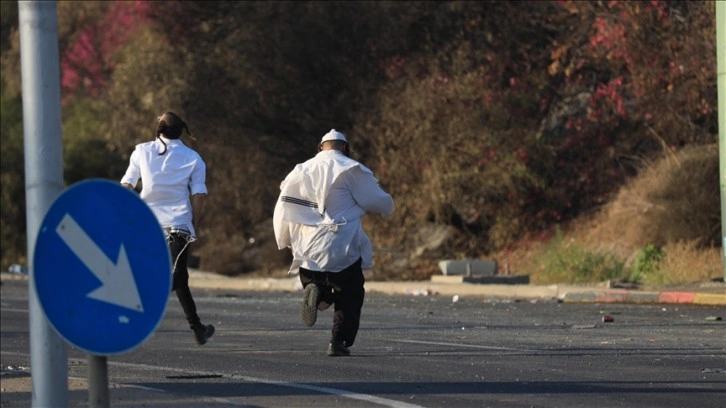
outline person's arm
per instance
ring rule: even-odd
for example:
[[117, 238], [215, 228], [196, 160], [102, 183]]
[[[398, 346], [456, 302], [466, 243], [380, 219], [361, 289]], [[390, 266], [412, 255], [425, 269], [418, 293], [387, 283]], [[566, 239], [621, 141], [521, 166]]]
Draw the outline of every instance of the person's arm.
[[353, 197], [361, 208], [367, 212], [380, 213], [384, 218], [392, 215], [394, 208], [394, 203], [391, 195], [384, 191], [380, 186], [377, 179], [371, 173], [360, 168], [356, 167], [346, 172], [346, 182], [351, 190]]
[[204, 210], [206, 202], [206, 194], [195, 194], [191, 196], [192, 218], [192, 224], [195, 230], [198, 230], [199, 223], [202, 217]]
[[124, 175], [120, 181], [121, 185], [132, 190], [134, 190], [140, 178], [139, 153], [137, 147], [132, 153], [129, 160], [129, 165]]
[[192, 225], [196, 232], [197, 230], [204, 211], [206, 200], [207, 190], [205, 182], [206, 178], [206, 165], [202, 159], [198, 157], [193, 170], [189, 181], [190, 201], [192, 209]]

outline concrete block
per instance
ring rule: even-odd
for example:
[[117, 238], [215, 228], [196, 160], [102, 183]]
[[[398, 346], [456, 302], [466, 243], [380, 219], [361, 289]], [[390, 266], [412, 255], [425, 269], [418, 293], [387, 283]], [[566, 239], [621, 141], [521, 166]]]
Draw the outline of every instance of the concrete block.
[[527, 285], [530, 283], [530, 279], [529, 275], [502, 275], [500, 276], [479, 276], [463, 277], [463, 282], [467, 283], [488, 284], [502, 284], [513, 285], [518, 284]]
[[444, 260], [439, 262], [439, 267], [441, 270], [443, 275], [457, 275], [470, 277], [477, 276], [493, 276], [497, 274], [498, 266], [495, 260], [463, 259], [465, 260]]
[[475, 276], [470, 277], [461, 275], [433, 275], [430, 279], [432, 283], [451, 284], [471, 283], [476, 284], [492, 284], [513, 285], [518, 284], [523, 285], [527, 285], [530, 283], [530, 279], [529, 275], [515, 275]]

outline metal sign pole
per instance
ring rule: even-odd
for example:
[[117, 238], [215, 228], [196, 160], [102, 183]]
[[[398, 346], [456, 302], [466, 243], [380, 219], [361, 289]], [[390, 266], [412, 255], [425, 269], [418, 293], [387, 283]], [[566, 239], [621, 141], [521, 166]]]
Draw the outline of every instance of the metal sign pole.
[[720, 184], [721, 210], [722, 251], [723, 269], [723, 278], [726, 283], [726, 4], [722, 1], [716, 1], [716, 25], [717, 67], [718, 109], [719, 135]]
[[89, 399], [89, 408], [109, 408], [110, 404], [108, 386], [107, 363], [107, 356], [88, 355], [88, 360]]
[[29, 308], [30, 352], [32, 376], [32, 407], [68, 406], [68, 375], [66, 345], [62, 338], [55, 332], [44, 314], [37, 297], [34, 283], [35, 277], [34, 250], [37, 235], [45, 213], [64, 188], [63, 179], [60, 97], [60, 70], [58, 45], [57, 6], [55, 1], [18, 1], [21, 54], [23, 121], [24, 137], [25, 181], [29, 275]]

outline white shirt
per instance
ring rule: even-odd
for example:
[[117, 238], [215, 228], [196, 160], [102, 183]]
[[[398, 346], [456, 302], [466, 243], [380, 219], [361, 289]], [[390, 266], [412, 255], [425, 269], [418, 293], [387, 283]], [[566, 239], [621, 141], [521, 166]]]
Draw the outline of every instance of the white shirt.
[[129, 167], [120, 182], [135, 186], [141, 178], [142, 188], [140, 196], [151, 209], [162, 227], [188, 231], [193, 237], [197, 237], [192, 222], [192, 212], [190, 196], [196, 194], [206, 194], [207, 190], [205, 182], [206, 174], [206, 166], [200, 155], [177, 139], [168, 139], [161, 136], [168, 150], [162, 155], [157, 154], [164, 150], [164, 146], [158, 139], [137, 145], [130, 158]]
[[362, 269], [372, 268], [372, 246], [361, 225], [361, 217], [367, 212], [378, 213], [387, 217], [394, 211], [393, 198], [382, 189], [369, 169], [336, 150], [324, 150], [306, 162], [297, 165], [281, 184], [281, 193], [275, 208], [273, 221], [279, 250], [290, 246], [294, 257], [289, 273], [297, 273], [300, 267], [315, 271], [339, 272], [362, 258]]

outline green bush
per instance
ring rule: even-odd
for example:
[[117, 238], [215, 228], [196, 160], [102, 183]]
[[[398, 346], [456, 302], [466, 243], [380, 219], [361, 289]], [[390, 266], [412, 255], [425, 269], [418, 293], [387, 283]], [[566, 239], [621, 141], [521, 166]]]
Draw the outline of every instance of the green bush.
[[633, 282], [640, 282], [647, 276], [656, 271], [664, 257], [664, 253], [661, 248], [653, 244], [649, 244], [638, 251], [635, 256], [631, 269], [628, 281]]
[[107, 109], [103, 104], [87, 98], [77, 98], [65, 106], [63, 110], [63, 123], [62, 127], [63, 143], [64, 180], [66, 187], [86, 179], [101, 178], [117, 181], [121, 178], [128, 164], [122, 157], [122, 152], [118, 152], [107, 142], [106, 137], [115, 137], [103, 119], [109, 116]]
[[[4, 271], [12, 263], [27, 264], [26, 255], [26, 218], [23, 134], [22, 111], [22, 101], [18, 95], [14, 95], [4, 86], [1, 93], [0, 113], [2, 119], [0, 123], [0, 153], [2, 157], [0, 164], [0, 225], [0, 268]], [[6, 80], [3, 73], [2, 81]]]
[[559, 231], [542, 253], [537, 256], [536, 263], [539, 269], [536, 274], [536, 282], [542, 284], [567, 283], [588, 283], [621, 279], [625, 272], [625, 265], [623, 261], [610, 254], [590, 251], [572, 241], [568, 242], [564, 241]]

